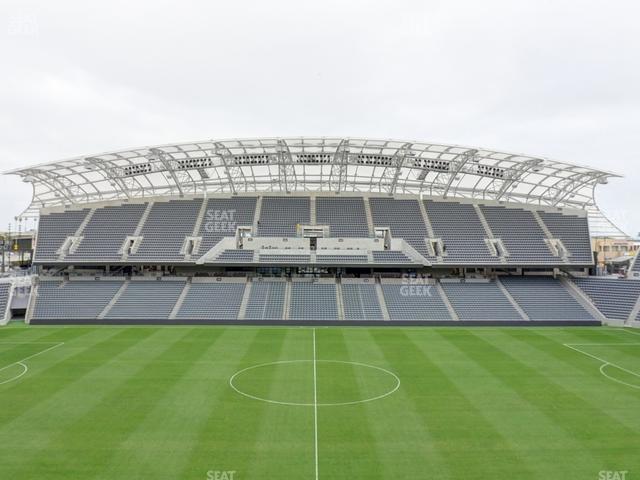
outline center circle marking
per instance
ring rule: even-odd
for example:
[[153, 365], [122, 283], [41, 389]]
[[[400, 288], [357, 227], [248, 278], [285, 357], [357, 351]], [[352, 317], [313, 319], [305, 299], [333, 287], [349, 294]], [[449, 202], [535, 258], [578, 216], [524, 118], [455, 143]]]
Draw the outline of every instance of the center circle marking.
[[290, 402], [274, 400], [250, 394], [242, 390], [235, 385], [234, 381], [245, 372], [271, 366], [278, 365], [302, 363], [312, 363], [314, 360], [283, 360], [255, 365], [239, 370], [230, 377], [229, 382], [230, 387], [239, 394], [252, 399], [268, 403], [282, 405], [311, 407], [316, 406], [321, 407], [342, 406], [366, 403], [381, 399], [393, 394], [399, 389], [401, 382], [398, 376], [389, 370], [376, 366], [357, 362], [334, 360], [316, 360], [316, 363], [328, 363], [354, 365], [379, 371], [393, 377], [395, 385], [389, 390], [382, 394], [360, 400], [348, 401], [347, 402], [317, 403]]

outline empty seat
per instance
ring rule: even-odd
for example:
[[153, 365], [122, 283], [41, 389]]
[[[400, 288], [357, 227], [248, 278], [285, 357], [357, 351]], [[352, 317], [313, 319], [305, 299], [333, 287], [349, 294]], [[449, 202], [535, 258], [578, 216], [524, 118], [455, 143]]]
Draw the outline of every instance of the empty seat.
[[391, 320], [418, 320], [422, 321], [431, 320], [453, 320], [435, 285], [417, 284], [386, 284], [382, 283], [382, 288], [388, 312]]
[[336, 284], [312, 282], [293, 282], [291, 292], [290, 314], [288, 318], [298, 320], [337, 320], [338, 316], [336, 296]]
[[255, 210], [257, 197], [235, 197], [233, 198], [209, 198], [205, 207], [205, 214], [199, 229], [198, 236], [202, 237], [202, 241], [197, 252], [197, 256], [201, 256], [205, 254], [219, 242], [223, 237], [235, 237], [238, 226], [252, 226], [255, 214]]
[[508, 260], [510, 264], [555, 264], [562, 263], [560, 258], [554, 256], [545, 241], [546, 235], [536, 220], [532, 212], [518, 208], [508, 208], [500, 206], [492, 206], [482, 205], [481, 209], [495, 237], [500, 238], [504, 244], [509, 254]]
[[593, 258], [587, 217], [582, 217], [574, 215], [558, 213], [552, 213], [540, 211], [539, 214], [543, 221], [554, 238], [559, 238], [570, 253], [569, 259], [570, 263], [577, 264], [593, 264]]
[[588, 277], [590, 278], [576, 278], [574, 281], [578, 287], [582, 289], [591, 299], [600, 312], [608, 318], [612, 319], [625, 320], [628, 318], [640, 295], [640, 281], [634, 280]]
[[402, 238], [421, 254], [426, 257], [430, 257], [425, 239], [428, 237], [426, 228], [418, 202], [418, 200], [371, 197], [369, 200], [373, 222], [375, 227], [388, 227], [393, 237]]
[[33, 318], [38, 319], [58, 319], [62, 320], [75, 319], [96, 319], [114, 297], [123, 284], [123, 280], [85, 280], [81, 281], [43, 280], [38, 286]]
[[127, 236], [131, 236], [135, 233], [136, 229], [147, 206], [147, 202], [142, 204], [127, 204], [103, 207], [96, 210], [82, 232], [83, 238], [75, 252], [67, 255], [65, 259], [77, 261], [117, 261], [121, 259], [123, 245]]
[[570, 293], [559, 280], [549, 277], [541, 277], [525, 276], [521, 277], [501, 276], [500, 280], [514, 299], [531, 320], [593, 320], [593, 318]]
[[401, 251], [386, 250], [388, 251], [372, 251], [374, 263], [390, 263], [394, 264], [411, 263], [415, 263]]
[[63, 212], [46, 214], [41, 215], [39, 219], [37, 241], [35, 247], [34, 262], [38, 263], [49, 260], [53, 261], [57, 260], [58, 256], [57, 252], [63, 245], [67, 238], [74, 235], [85, 219], [91, 209], [84, 209], [80, 210], [71, 210]]
[[128, 256], [133, 260], [178, 261], [184, 260], [184, 256], [181, 251], [187, 236], [191, 236], [204, 199], [196, 199], [194, 200], [177, 200], [154, 203], [140, 233], [143, 239], [136, 253]]
[[177, 314], [177, 319], [198, 319], [231, 320], [237, 319], [245, 288], [245, 283], [230, 283], [219, 281], [221, 282], [214, 282], [192, 283]]
[[356, 197], [342, 197], [338, 198], [328, 197], [317, 197], [315, 202], [316, 206], [316, 225], [330, 225], [330, 237], [369, 237], [369, 232], [365, 208], [363, 199]]
[[358, 284], [344, 283], [341, 285], [345, 320], [383, 320], [382, 310], [379, 303], [375, 284]]
[[443, 257], [444, 263], [465, 264], [478, 264], [499, 263], [499, 257], [492, 256], [485, 242], [487, 234], [473, 205], [454, 202], [440, 202], [424, 200], [425, 207], [436, 238], [442, 239], [446, 253]]
[[154, 280], [150, 281], [133, 281], [129, 282], [124, 291], [108, 312], [105, 318], [110, 319], [144, 319], [155, 320], [168, 319], [177, 301], [185, 286], [186, 281], [169, 281]]
[[509, 300], [495, 282], [462, 282], [458, 283], [442, 282], [442, 287], [460, 320], [522, 320], [523, 318], [513, 306]]
[[8, 309], [9, 298], [11, 290], [11, 283], [0, 283], [0, 320], [5, 320]]
[[279, 320], [283, 318], [286, 282], [280, 281], [262, 281], [254, 280], [251, 285], [251, 289], [245, 313], [245, 319], [252, 320]]
[[308, 197], [277, 197], [265, 196], [262, 201], [258, 231], [258, 236], [285, 237], [292, 237], [296, 236], [296, 226], [300, 224], [307, 225], [310, 223], [310, 203]]

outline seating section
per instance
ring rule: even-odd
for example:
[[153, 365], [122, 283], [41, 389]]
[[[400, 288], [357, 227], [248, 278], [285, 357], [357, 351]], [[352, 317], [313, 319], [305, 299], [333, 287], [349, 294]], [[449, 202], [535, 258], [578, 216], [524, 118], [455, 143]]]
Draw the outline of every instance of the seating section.
[[[153, 202], [139, 232], [138, 228], [148, 203], [132, 203], [96, 208], [81, 233], [82, 240], [62, 260], [57, 253], [68, 238], [76, 233], [91, 210], [87, 209], [45, 214], [41, 217], [35, 259], [36, 263], [63, 261], [67, 263], [122, 262], [124, 240], [137, 233], [142, 238], [135, 253], [124, 256], [127, 262], [194, 262], [226, 237], [234, 237], [239, 226], [253, 227], [258, 197], [237, 196], [229, 198], [159, 200]], [[366, 238], [370, 236], [365, 202], [369, 202], [373, 226], [389, 228], [393, 239], [403, 239], [430, 262], [437, 263], [426, 241], [429, 236], [418, 199], [396, 199], [389, 197], [320, 197], [315, 198], [315, 224], [329, 226], [331, 237]], [[485, 241], [488, 235], [476, 210], [472, 204], [449, 201], [424, 200], [423, 204], [433, 229], [433, 235], [443, 240], [444, 254], [441, 263], [452, 265], [483, 265], [500, 263], [500, 259], [493, 256]], [[546, 236], [532, 211], [520, 208], [480, 205], [481, 210], [495, 237], [501, 239], [509, 254], [508, 263], [512, 265], [548, 265], [565, 263], [562, 258], [554, 256], [545, 242]], [[256, 235], [274, 237], [295, 237], [297, 225], [310, 225], [311, 217], [311, 197], [265, 196], [262, 200]], [[561, 240], [570, 253], [569, 259], [572, 264], [585, 265], [592, 263], [589, 233], [586, 217], [561, 213], [539, 211], [539, 215], [553, 237]], [[378, 263], [414, 263], [389, 252], [373, 254]], [[202, 239], [196, 252], [186, 257], [182, 251], [186, 238], [193, 235]], [[227, 251], [217, 260], [246, 263], [250, 254]], [[302, 258], [284, 259], [285, 264], [309, 260]], [[349, 263], [364, 263], [362, 258], [344, 259]], [[640, 262], [636, 262], [634, 269], [640, 273]], [[269, 260], [278, 263], [278, 256]], [[327, 263], [333, 259], [319, 258]]]
[[636, 255], [632, 265], [632, 272], [640, 272], [640, 249]]
[[551, 277], [539, 277], [527, 276], [521, 277], [501, 276], [500, 280], [510, 294], [531, 320], [595, 320], [571, 294], [560, 281]]
[[177, 319], [185, 319], [204, 320], [208, 319], [219, 320], [237, 320], [245, 288], [245, 283], [209, 282], [197, 283], [193, 282], [191, 285], [177, 314]]
[[577, 286], [583, 290], [591, 299], [601, 313], [610, 319], [627, 320], [640, 295], [640, 282], [633, 280], [605, 278], [577, 278], [574, 280]]
[[389, 263], [394, 264], [411, 263], [415, 263], [401, 251], [396, 251], [388, 250], [386, 251], [373, 251], [373, 259], [375, 263]]
[[286, 282], [282, 281], [270, 281], [267, 280], [263, 281], [253, 281], [245, 314], [245, 319], [250, 320], [279, 320], [283, 318], [284, 312], [284, 302], [285, 298]]
[[201, 208], [203, 199], [194, 200], [177, 200], [166, 202], [158, 202], [153, 204], [140, 233], [143, 239], [136, 253], [128, 256], [131, 260], [148, 259], [160, 261], [179, 261], [184, 260], [184, 254], [180, 253], [186, 237], [191, 236]]
[[274, 197], [268, 196], [264, 198], [263, 196], [258, 229], [259, 236], [280, 237], [296, 237], [296, 226], [299, 224], [308, 225], [310, 222], [310, 204], [309, 197]]
[[254, 252], [253, 250], [227, 249], [222, 252], [215, 260], [216, 262], [233, 263], [249, 263], [253, 262]]
[[496, 283], [492, 281], [490, 282], [466, 282], [456, 283], [442, 282], [441, 284], [443, 289], [460, 320], [510, 320], [515, 321], [523, 319]]
[[93, 319], [97, 318], [113, 298], [123, 284], [123, 280], [106, 280], [68, 281], [64, 283], [60, 280], [44, 280], [39, 283], [33, 315], [33, 319], [56, 319], [60, 320], [75, 319]]
[[425, 200], [424, 204], [435, 236], [443, 241], [446, 255], [442, 257], [445, 263], [464, 264], [482, 264], [499, 263], [499, 258], [492, 255], [485, 241], [488, 236], [473, 205], [454, 202], [440, 202]]
[[316, 206], [316, 225], [330, 225], [330, 237], [369, 237], [369, 232], [365, 208], [363, 199], [358, 197], [342, 197], [338, 198], [326, 197], [317, 197], [315, 202]]
[[121, 250], [127, 236], [133, 235], [147, 206], [147, 202], [142, 204], [125, 204], [117, 206], [110, 206], [97, 209], [85, 227], [81, 235], [83, 238], [75, 252], [66, 256], [66, 260], [83, 261], [91, 260], [116, 261], [121, 260], [122, 254]]
[[5, 320], [7, 311], [11, 289], [11, 283], [0, 283], [0, 321]]
[[310, 262], [310, 256], [301, 254], [289, 254], [285, 255], [271, 254], [260, 254], [260, 262], [269, 263], [280, 263], [287, 264], [291, 263], [298, 264], [306, 264]]
[[292, 284], [290, 310], [289, 318], [296, 320], [337, 320], [338, 316], [336, 296], [336, 285], [313, 282], [294, 282]]
[[57, 260], [58, 256], [57, 252], [62, 246], [68, 237], [73, 236], [87, 216], [89, 209], [83, 209], [81, 210], [70, 210], [65, 212], [45, 214], [40, 216], [39, 221], [37, 241], [34, 259], [34, 263], [40, 263], [47, 260]]
[[373, 222], [375, 227], [389, 227], [392, 237], [402, 238], [421, 254], [429, 259], [429, 253], [425, 239], [429, 237], [426, 228], [419, 206], [418, 200], [406, 199], [399, 199], [372, 197], [369, 200]]
[[383, 320], [382, 310], [379, 303], [375, 284], [356, 284], [344, 283], [341, 285], [345, 320]]
[[368, 257], [365, 255], [327, 255], [317, 254], [316, 259], [316, 263], [323, 264], [344, 264], [348, 263], [359, 264], [364, 264], [368, 263]]
[[238, 226], [253, 226], [257, 197], [235, 197], [233, 198], [211, 198], [207, 200], [207, 204], [205, 208], [205, 214], [199, 229], [198, 236], [202, 237], [202, 241], [200, 245], [196, 256], [201, 256], [205, 254], [219, 242], [223, 237], [234, 237]]
[[551, 213], [540, 211], [539, 214], [543, 221], [554, 238], [559, 238], [571, 254], [569, 258], [571, 264], [586, 264], [591, 265], [594, 261], [591, 247], [588, 222], [588, 218], [558, 213]]
[[104, 317], [108, 319], [148, 319], [155, 320], [168, 319], [185, 285], [186, 281], [170, 281], [152, 280], [150, 281], [130, 281], [121, 295]]
[[499, 206], [493, 206], [481, 205], [482, 211], [495, 237], [502, 239], [505, 246], [510, 255], [508, 259], [510, 264], [560, 264], [561, 260], [554, 256], [545, 242], [546, 235], [536, 220], [532, 212], [517, 208], [507, 208]]
[[[245, 282], [229, 278], [219, 281], [204, 281], [196, 277], [190, 284], [184, 277], [165, 277], [160, 280], [133, 279], [125, 284], [124, 279], [104, 277], [100, 279], [73, 279], [69, 281], [46, 279], [40, 280], [32, 318], [36, 320], [96, 320], [168, 320], [178, 304], [177, 320], [234, 320], [238, 318], [246, 286]], [[499, 281], [531, 321], [595, 321], [593, 317], [560, 281], [550, 277], [516, 276], [501, 276]], [[460, 320], [520, 321], [524, 318], [514, 306], [497, 281], [440, 281], [443, 292]], [[401, 282], [382, 278], [382, 290], [390, 320], [436, 321], [453, 320], [438, 286], [421, 282]], [[291, 283], [289, 320], [339, 320], [337, 284], [324, 278], [319, 281], [296, 279]], [[612, 319], [627, 320], [640, 294], [640, 282], [632, 280], [582, 278], [574, 280], [590, 297], [604, 315]], [[278, 320], [284, 318], [287, 307], [285, 303], [287, 284], [283, 279], [266, 279], [252, 281], [243, 319], [250, 320]], [[375, 283], [358, 283], [346, 278], [341, 282], [341, 297], [345, 320], [384, 320], [383, 310], [378, 297]], [[6, 311], [10, 283], [0, 283], [0, 312]]]
[[382, 283], [382, 288], [388, 312], [391, 320], [417, 320], [421, 321], [434, 320], [452, 320], [448, 310], [436, 287], [430, 285], [386, 284]]

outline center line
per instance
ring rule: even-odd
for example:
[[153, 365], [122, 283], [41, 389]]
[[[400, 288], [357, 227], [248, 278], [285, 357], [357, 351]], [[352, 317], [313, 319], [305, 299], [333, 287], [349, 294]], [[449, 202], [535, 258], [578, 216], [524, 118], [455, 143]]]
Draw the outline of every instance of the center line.
[[319, 479], [318, 456], [318, 413], [317, 390], [317, 382], [316, 347], [316, 342], [315, 327], [313, 330], [313, 371], [314, 393], [314, 398], [313, 402], [314, 410], [314, 429], [315, 451], [315, 479], [318, 480]]

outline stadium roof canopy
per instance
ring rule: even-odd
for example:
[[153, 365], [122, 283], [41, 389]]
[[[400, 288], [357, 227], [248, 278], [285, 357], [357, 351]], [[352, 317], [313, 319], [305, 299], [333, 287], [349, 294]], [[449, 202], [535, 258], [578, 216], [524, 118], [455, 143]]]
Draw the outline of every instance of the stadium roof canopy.
[[596, 208], [594, 193], [597, 186], [618, 175], [609, 172], [543, 158], [471, 147], [406, 141], [347, 138], [305, 138], [210, 140], [136, 148], [72, 158], [9, 171], [33, 185], [33, 199], [28, 211], [34, 213], [42, 207], [80, 204], [90, 202], [157, 196], [221, 193], [238, 194], [260, 192], [349, 192], [426, 195], [439, 197], [505, 201], [526, 204], [575, 208], [591, 210]]

